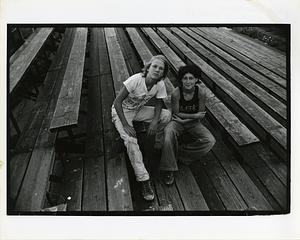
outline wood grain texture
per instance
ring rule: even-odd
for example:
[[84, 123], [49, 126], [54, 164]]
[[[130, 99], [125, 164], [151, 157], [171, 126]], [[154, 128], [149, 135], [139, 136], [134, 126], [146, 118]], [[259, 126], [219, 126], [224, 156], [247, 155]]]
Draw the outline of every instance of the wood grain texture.
[[30, 160], [26, 174], [22, 183], [18, 197], [16, 202], [15, 209], [17, 211], [40, 211], [43, 207], [45, 199], [46, 191], [48, 185], [48, 181], [50, 173], [50, 169], [54, 160], [55, 154], [54, 147], [43, 147], [35, 148]]
[[[217, 140], [212, 150], [213, 155], [218, 159], [218, 161], [227, 173], [227, 174], [238, 190], [247, 205], [247, 210], [251, 211], [255, 210], [270, 211], [274, 210], [271, 205], [264, 196], [255, 184], [251, 179], [227, 146], [222, 138], [221, 133], [214, 128], [210, 126], [210, 124], [206, 121], [207, 126], [212, 130], [214, 135]], [[258, 143], [257, 146], [261, 146]], [[256, 160], [259, 161], [259, 159]]]
[[10, 81], [10, 88], [9, 92], [11, 93], [13, 90], [17, 85], [26, 71], [29, 67], [46, 41], [50, 35], [54, 28], [40, 28], [37, 33], [31, 40], [30, 44], [27, 44], [25, 48], [23, 49], [22, 54], [19, 54], [17, 59], [11, 63], [10, 64], [10, 73], [9, 77]]
[[85, 158], [84, 163], [84, 170], [82, 203], [82, 211], [106, 211], [107, 207], [106, 190], [105, 175], [104, 156], [95, 157], [97, 156], [93, 157]]
[[74, 126], [76, 126], [78, 122], [80, 101], [82, 84], [83, 72], [84, 68], [85, 56], [87, 37], [87, 28], [77, 28], [75, 37], [68, 63], [64, 77], [62, 87], [58, 99], [56, 107], [51, 123], [50, 130], [53, 131], [63, 128]]
[[[48, 113], [48, 108], [49, 110], [52, 105], [56, 104], [58, 93], [56, 89], [60, 87], [63, 76], [65, 69], [60, 69], [53, 72], [48, 72], [45, 81], [45, 85], [41, 90], [39, 96], [35, 105], [34, 106], [28, 121], [18, 141], [15, 149], [10, 160], [10, 171], [11, 175], [10, 182], [10, 195], [12, 199], [16, 200], [23, 179], [37, 141], [39, 135], [43, 129], [48, 130], [47, 126], [44, 125], [42, 126], [44, 120]], [[72, 33], [71, 29], [66, 31], [63, 42], [61, 44], [57, 52], [56, 57], [52, 64], [53, 67], [56, 64], [58, 59], [64, 62], [68, 61], [67, 60], [67, 56], [70, 50], [69, 44], [72, 40]]]
[[[132, 201], [125, 158], [124, 146], [120, 137], [111, 120], [111, 107], [116, 95], [113, 85], [117, 86], [121, 82], [115, 83], [115, 81], [124, 81], [128, 75], [126, 65], [116, 65], [119, 61], [124, 63], [124, 58], [122, 61], [122, 53], [120, 47], [116, 47], [111, 53], [108, 42], [106, 46], [106, 41], [112, 41], [112, 44], [118, 44], [115, 38], [115, 33], [114, 29], [106, 30], [102, 29], [97, 29], [98, 33], [99, 43], [101, 89], [106, 89], [101, 93], [102, 101], [102, 115], [104, 135], [105, 152], [107, 187], [108, 209], [110, 211], [129, 211], [133, 210]], [[116, 69], [124, 67], [124, 69], [117, 70], [117, 73], [110, 73], [110, 69]], [[126, 72], [124, 76], [120, 75], [122, 72]], [[106, 32], [112, 35], [105, 36]]]
[[253, 145], [247, 146], [239, 149], [239, 151], [245, 162], [245, 163], [249, 165], [261, 182], [274, 198], [278, 203], [281, 207], [282, 209], [286, 209], [287, 207], [287, 188], [267, 165], [265, 161], [262, 160], [256, 150], [255, 144]]
[[254, 40], [249, 40], [245, 35], [241, 34], [235, 32], [230, 29], [221, 27], [217, 30], [240, 43], [242, 43], [242, 47], [246, 50], [253, 52], [259, 57], [264, 60], [268, 62], [270, 62], [275, 66], [281, 67], [284, 72], [286, 68], [286, 56], [282, 53], [275, 49], [271, 49], [268, 45], [260, 44]]
[[64, 173], [62, 179], [61, 187], [60, 190], [60, 194], [66, 199], [69, 197], [67, 204], [67, 211], [81, 211], [82, 209], [82, 201], [83, 167], [83, 163], [84, 159], [82, 156], [78, 155], [79, 156], [74, 155], [72, 156], [67, 157], [69, 158], [64, 159]]
[[83, 191], [82, 202], [82, 211], [107, 211], [105, 166], [103, 137], [102, 118], [101, 84], [100, 73], [99, 48], [99, 39], [95, 28], [91, 28], [90, 52], [88, 87], [88, 118], [86, 147], [86, 151], [84, 165]]
[[[235, 86], [205, 62], [198, 56], [194, 52], [190, 52], [186, 54], [188, 58], [201, 69], [204, 74], [209, 78], [209, 82], [213, 82], [216, 86], [230, 98], [234, 101], [232, 102], [238, 105], [241, 111], [244, 111], [248, 114], [268, 133], [281, 144], [282, 148], [286, 149], [286, 143], [285, 145], [286, 137], [286, 129], [279, 123], [275, 120], [265, 111], [261, 108], [254, 102], [250, 99]], [[168, 34], [169, 32], [162, 28], [158, 28], [163, 34], [167, 34], [170, 40], [176, 45], [178, 49], [182, 49], [183, 52], [187, 47], [183, 43], [178, 41], [176, 37]], [[278, 132], [281, 131], [281, 140], [279, 140]], [[226, 97], [222, 99], [227, 100]]]
[[[207, 108], [220, 122], [232, 137], [236, 140], [239, 145], [250, 144], [250, 143], [259, 141], [257, 137], [242, 123], [239, 120], [213, 93], [206, 87], [208, 96]], [[171, 65], [176, 66], [176, 63], [173, 63], [172, 58], [169, 58], [167, 54], [166, 56], [169, 61]], [[158, 35], [152, 31], [148, 29], [147, 33], [151, 31], [153, 36], [154, 35]], [[222, 110], [222, 114], [220, 114], [220, 110]], [[187, 50], [186, 50], [186, 52], [192, 52]], [[230, 124], [230, 123], [234, 123], [235, 124]], [[184, 65], [183, 61], [182, 64]]]
[[238, 33], [231, 29], [225, 28], [220, 29], [230, 35], [231, 35], [235, 38], [237, 38], [251, 46], [253, 46], [260, 50], [262, 52], [264, 52], [277, 59], [281, 61], [285, 61], [286, 60], [286, 56], [285, 52], [279, 50], [275, 48], [265, 44], [264, 42], [257, 40], [259, 39], [254, 39], [246, 35]]
[[179, 191], [186, 211], [208, 211], [209, 209], [201, 191], [198, 186], [196, 181], [192, 174], [191, 170], [186, 166], [182, 165], [180, 165], [179, 170], [176, 175], [175, 178], [176, 184]]
[[211, 152], [207, 154], [207, 163], [204, 167], [210, 179], [216, 190], [226, 209], [226, 210], [237, 211], [242, 211], [247, 210], [247, 206], [239, 192], [227, 174], [217, 160], [214, 155]]
[[111, 28], [105, 28], [105, 33], [109, 55], [110, 60], [111, 64], [111, 67], [114, 85], [115, 94], [118, 95], [118, 94], [120, 90], [123, 85], [123, 83], [128, 77], [129, 79], [129, 74], [127, 68], [124, 58], [122, 54], [121, 48], [118, 42], [116, 35], [115, 29]]
[[[234, 84], [242, 90], [249, 96], [253, 98], [255, 102], [263, 108], [270, 114], [275, 118], [281, 120], [281, 122], [286, 122], [287, 118], [286, 113], [286, 106], [262, 88], [258, 86], [245, 76], [241, 73], [231, 67], [224, 61], [215, 54], [215, 48], [210, 49], [214, 52], [210, 56], [204, 59], [211, 65], [220, 72], [221, 71], [224, 76], [228, 76]], [[209, 52], [197, 42], [193, 39], [183, 32], [176, 28], [171, 28], [172, 32], [176, 33], [176, 35], [183, 39], [183, 41], [193, 48], [196, 52], [201, 54], [202, 56], [209, 55]], [[190, 33], [191, 36], [197, 37], [192, 31], [187, 29], [186, 31]], [[285, 101], [286, 99], [286, 90], [282, 88], [281, 92], [285, 94]], [[206, 43], [204, 39], [197, 40], [202, 43]]]
[[[249, 76], [252, 76], [254, 80], [256, 79], [261, 80], [259, 79], [265, 79], [260, 77], [264, 76], [270, 78], [269, 79], [285, 88], [286, 88], [286, 79], [283, 78], [274, 73], [268, 69], [262, 66], [243, 55], [228, 46], [222, 42], [222, 39], [219, 39], [214, 35], [208, 32], [205, 32], [204, 29], [200, 28], [189, 28], [192, 30], [200, 36], [219, 47], [220, 48], [224, 51], [228, 53], [238, 59], [237, 64], [238, 67], [243, 69], [243, 71], [248, 72]], [[235, 65], [235, 62], [233, 60], [232, 65]], [[262, 83], [263, 85], [263, 81], [258, 81]]]
[[160, 206], [164, 206], [170, 204], [172, 207], [174, 211], [184, 211], [184, 207], [181, 199], [180, 194], [177, 189], [174, 183], [172, 186], [166, 186], [158, 176], [154, 179], [155, 190], [156, 189], [157, 196], [159, 203]]
[[200, 28], [213, 33], [219, 37], [217, 38], [221, 38], [224, 43], [236, 51], [237, 51], [246, 56], [250, 59], [267, 68], [283, 78], [286, 78], [286, 68], [276, 63], [270, 58], [266, 55], [261, 55], [261, 53], [256, 51], [257, 50], [250, 47], [250, 48], [245, 45], [245, 43], [240, 41], [235, 38], [233, 38], [225, 33], [218, 30], [214, 28]]
[[[231, 66], [236, 67], [243, 72], [247, 73], [252, 79], [254, 81], [261, 86], [268, 90], [272, 91], [272, 93], [284, 100], [286, 100], [286, 80], [277, 76], [276, 81], [272, 80], [261, 74], [255, 71], [250, 67], [249, 67], [237, 58], [235, 57], [236, 55], [232, 49], [228, 51], [228, 48], [222, 49], [223, 43], [218, 40], [214, 40], [213, 38], [209, 38], [205, 33], [200, 31], [199, 28], [192, 28], [190, 29], [186, 28], [182, 28], [185, 32], [197, 40], [197, 41], [205, 46], [219, 56], [223, 58], [228, 62], [231, 63]], [[231, 58], [225, 57], [229, 55], [231, 56]], [[228, 53], [224, 50], [227, 49]], [[263, 69], [262, 65], [260, 68]]]
[[191, 169], [198, 184], [210, 210], [211, 211], [224, 211], [226, 210], [224, 205], [218, 194], [218, 193], [211, 180], [207, 174], [205, 170], [205, 165], [207, 164], [207, 160], [205, 156], [201, 158], [201, 162], [196, 162], [192, 164]]

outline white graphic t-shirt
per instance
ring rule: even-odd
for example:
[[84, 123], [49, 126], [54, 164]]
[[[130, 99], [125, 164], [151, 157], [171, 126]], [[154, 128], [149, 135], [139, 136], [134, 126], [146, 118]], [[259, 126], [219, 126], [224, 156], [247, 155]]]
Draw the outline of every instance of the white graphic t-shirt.
[[166, 98], [167, 96], [166, 88], [164, 83], [162, 80], [160, 81], [152, 87], [150, 91], [148, 91], [146, 86], [145, 79], [140, 72], [137, 74], [133, 75], [123, 82], [129, 94], [124, 100], [122, 104], [123, 109], [136, 110], [138, 109], [144, 105], [154, 96], [158, 99]]

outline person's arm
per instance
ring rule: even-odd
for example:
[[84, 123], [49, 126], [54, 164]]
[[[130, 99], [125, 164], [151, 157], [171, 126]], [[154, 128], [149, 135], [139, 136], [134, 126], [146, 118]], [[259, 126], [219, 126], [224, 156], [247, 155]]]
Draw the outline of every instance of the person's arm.
[[133, 127], [129, 125], [125, 117], [122, 105], [123, 100], [127, 97], [129, 93], [125, 86], [123, 86], [117, 96], [113, 103], [119, 118], [122, 124], [125, 131], [129, 136], [136, 137], [136, 135], [135, 131]]
[[176, 121], [182, 124], [189, 122], [195, 120], [193, 119], [182, 119], [182, 118], [178, 116], [179, 112], [179, 107], [180, 93], [179, 88], [176, 88], [172, 94], [171, 96], [172, 112], [172, 120]]
[[163, 100], [161, 99], [156, 99], [156, 102], [154, 111], [154, 115], [153, 119], [150, 123], [148, 130], [148, 135], [152, 135], [156, 134], [158, 126], [158, 124], [160, 116], [163, 106]]
[[176, 115], [182, 119], [190, 119], [194, 120], [196, 119], [200, 119], [200, 120], [204, 118], [206, 113], [205, 107], [206, 103], [206, 90], [204, 88], [198, 87], [199, 89], [198, 93], [199, 105], [199, 111], [196, 113], [191, 114], [183, 113], [179, 113]]

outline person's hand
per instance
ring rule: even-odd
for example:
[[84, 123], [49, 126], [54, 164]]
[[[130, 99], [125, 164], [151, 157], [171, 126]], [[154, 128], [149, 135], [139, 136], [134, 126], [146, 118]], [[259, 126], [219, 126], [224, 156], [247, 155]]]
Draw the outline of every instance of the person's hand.
[[174, 121], [179, 123], [183, 123], [183, 120], [179, 117], [177, 115], [173, 114], [172, 116], [172, 120], [174, 120]]
[[202, 111], [204, 112], [199, 112], [200, 116], [200, 119], [204, 118], [206, 114], [206, 111]]
[[134, 128], [128, 124], [123, 126], [124, 130], [129, 136], [137, 138], [136, 137], [136, 133]]
[[148, 128], [147, 134], [150, 135], [155, 135], [157, 132], [158, 126], [158, 122], [154, 120], [152, 120]]

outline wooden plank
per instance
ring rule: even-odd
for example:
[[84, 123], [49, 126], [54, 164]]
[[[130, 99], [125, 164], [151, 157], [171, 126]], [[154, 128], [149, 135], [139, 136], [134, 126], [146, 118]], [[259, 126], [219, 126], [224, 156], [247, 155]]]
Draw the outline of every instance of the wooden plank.
[[191, 169], [196, 180], [198, 184], [210, 210], [211, 211], [225, 211], [225, 208], [222, 201], [221, 201], [220, 197], [217, 192], [211, 181], [204, 168], [207, 163], [207, 160], [205, 155], [201, 160], [201, 162], [196, 162], [192, 164]]
[[24, 49], [17, 59], [15, 59], [15, 61], [10, 64], [9, 76], [10, 80], [10, 88], [9, 93], [11, 93], [17, 85], [28, 68], [35, 58], [50, 35], [53, 30], [53, 28], [40, 28], [38, 33], [34, 36], [30, 43]]
[[170, 204], [170, 205], [174, 211], [184, 211], [184, 207], [179, 193], [174, 183], [172, 186], [166, 186], [159, 177], [155, 177], [154, 179], [154, 183], [156, 190], [157, 196], [159, 203], [160, 206], [166, 206]]
[[91, 31], [89, 72], [88, 85], [88, 118], [86, 148], [86, 158], [84, 164], [83, 192], [82, 203], [82, 211], [106, 211], [107, 209], [105, 173], [104, 145], [103, 140], [102, 115], [101, 86], [100, 72], [99, 65], [100, 67], [99, 54], [99, 40], [96, 29], [92, 27]]
[[269, 211], [274, 210], [270, 204], [264, 196], [253, 182], [246, 172], [239, 163], [235, 156], [233, 154], [228, 148], [225, 144], [225, 140], [223, 141], [220, 130], [219, 132], [213, 127], [206, 120], [206, 124], [211, 128], [213, 134], [217, 140], [212, 150], [212, 152], [218, 160], [220, 164], [224, 169], [227, 173], [227, 174], [238, 190], [247, 205], [247, 210], [252, 211], [252, 210], [263, 211]]
[[281, 66], [273, 62], [271, 58], [266, 58], [266, 56], [261, 56], [261, 55], [254, 52], [253, 53], [253, 49], [250, 49], [244, 46], [243, 47], [243, 42], [237, 41], [237, 40], [227, 36], [227, 35], [213, 28], [201, 28], [207, 31], [214, 32], [212, 33], [217, 34], [218, 38], [222, 39], [223, 42], [230, 47], [235, 50], [248, 57], [249, 58], [265, 67], [274, 72], [280, 76], [284, 78], [286, 78], [286, 71], [285, 67], [281, 67]]
[[285, 186], [288, 186], [288, 172], [287, 163], [282, 160], [277, 156], [273, 153], [268, 150], [268, 148], [262, 145], [259, 145], [256, 147], [256, 151], [257, 153], [260, 157], [274, 173], [280, 180]]
[[[235, 68], [243, 73], [248, 73], [248, 74], [252, 80], [253, 81], [266, 90], [271, 91], [275, 97], [276, 96], [285, 101], [286, 101], [286, 89], [280, 86], [276, 83], [260, 74], [259, 74], [251, 68], [241, 62], [234, 57], [227, 53], [223, 50], [214, 44], [213, 44], [201, 36], [195, 32], [187, 28], [181, 28], [182, 30], [190, 36], [194, 38], [194, 43], [196, 39], [198, 43], [193, 45], [197, 46], [200, 44], [204, 45], [204, 46], [210, 50], [213, 54], [218, 56], [225, 60], [229, 65]], [[181, 35], [184, 34], [176, 28], [171, 28], [171, 30]], [[204, 48], [200, 48], [198, 52], [202, 52], [204, 51], [200, 51]], [[284, 80], [285, 85], [286, 87], [286, 80]]]
[[126, 169], [125, 154], [120, 154], [114, 158], [110, 158], [108, 162], [106, 171], [107, 175], [107, 181], [108, 189], [107, 187], [108, 201], [108, 205], [109, 211], [129, 211], [133, 210], [129, 183], [128, 176], [127, 174], [123, 175]]
[[[117, 89], [113, 90], [113, 82], [120, 80], [118, 75], [110, 73], [110, 64], [113, 70], [114, 69], [122, 66], [121, 65], [113, 66], [117, 63], [115, 59], [109, 62], [110, 58], [118, 57], [121, 53], [116, 53], [119, 55], [111, 55], [111, 52], [108, 53], [106, 46], [106, 40], [109, 41], [114, 37], [114, 30], [108, 30], [111, 34], [110, 37], [104, 35], [104, 29], [97, 29], [98, 33], [99, 43], [101, 89], [105, 89], [102, 93], [102, 115], [104, 135], [105, 153], [107, 184], [108, 210], [111, 211], [128, 211], [133, 210], [132, 202], [127, 171], [126, 166], [124, 149], [122, 141], [113, 124], [111, 121], [111, 107], [114, 100]], [[128, 73], [120, 79], [126, 80], [124, 78]], [[116, 43], [115, 38], [112, 42]], [[126, 68], [121, 71], [126, 71]]]
[[[258, 86], [245, 76], [229, 66], [213, 53], [209, 58], [205, 58], [204, 60], [209, 61], [209, 65], [211, 65], [220, 72], [224, 75], [231, 79], [231, 81], [250, 97], [258, 104], [262, 107], [277, 120], [282, 124], [286, 125], [286, 106], [263, 89]], [[178, 29], [174, 28], [171, 28], [172, 32], [181, 38], [189, 47], [193, 48], [195, 52], [201, 54], [202, 56], [209, 55], [209, 52], [197, 42], [186, 34]], [[203, 44], [203, 39], [200, 39]], [[286, 90], [282, 89], [284, 92]], [[193, 31], [187, 30], [191, 32]], [[192, 36], [196, 37], [195, 35]]]
[[43, 208], [50, 171], [51, 166], [55, 156], [54, 149], [50, 147], [40, 147], [35, 149], [31, 157], [26, 174], [22, 183], [18, 197], [16, 201], [15, 211], [39, 211]]
[[[250, 99], [231, 83], [224, 78], [221, 74], [217, 72], [210, 66], [206, 63], [198, 56], [194, 52], [189, 52], [187, 55], [188, 59], [198, 66], [207, 77], [207, 81], [213, 83], [214, 87], [218, 87], [218, 91], [225, 94], [228, 97], [223, 100], [229, 101], [230, 99], [230, 104], [234, 104], [239, 108], [238, 113], [246, 112], [249, 116], [256, 121], [259, 126], [266, 132], [277, 142], [279, 147], [286, 149], [286, 129]], [[159, 30], [162, 34], [167, 35], [170, 40], [175, 44], [178, 49], [186, 49], [187, 47], [168, 31], [160, 27]], [[282, 133], [280, 136], [276, 133], [280, 131]], [[258, 132], [256, 132], [262, 136], [260, 137], [265, 137]]]
[[[286, 80], [255, 62], [250, 60], [250, 59], [243, 55], [226, 45], [219, 39], [216, 38], [216, 36], [203, 31], [203, 29], [199, 28], [190, 28], [190, 29], [210, 42], [214, 43], [214, 44], [233, 56], [240, 61], [232, 61], [232, 65], [238, 64], [238, 66], [236, 67], [242, 68], [244, 72], [247, 72], [249, 77], [253, 76], [253, 80], [257, 79], [261, 79], [262, 74], [283, 87], [286, 87]], [[262, 84], [263, 84], [263, 81], [258, 81]], [[255, 69], [253, 70], [250, 69]]]
[[[51, 133], [49, 130], [51, 121], [59, 94], [60, 87], [62, 83], [63, 75], [64, 71], [60, 71], [60, 75], [58, 75], [57, 84], [50, 99], [49, 106], [47, 110], [47, 114], [43, 121], [35, 144], [32, 153], [20, 191], [16, 203], [16, 210], [29, 211], [39, 211], [42, 207], [44, 203], [45, 198], [46, 188], [48, 184], [49, 175], [51, 171], [52, 162], [54, 158], [55, 154], [55, 142], [57, 137], [57, 133]], [[68, 52], [68, 47], [66, 51]]]
[[83, 162], [84, 160], [82, 156], [78, 155], [71, 155], [66, 157], [67, 158], [63, 160], [64, 162], [64, 171], [62, 181], [60, 194], [65, 197], [65, 199], [69, 198], [68, 201], [67, 207], [67, 211], [81, 211], [82, 200], [83, 168]]
[[120, 90], [123, 85], [123, 81], [125, 81], [128, 77], [129, 79], [129, 74], [126, 65], [125, 61], [123, 57], [121, 49], [116, 36], [115, 30], [112, 28], [105, 28], [105, 33], [109, 54], [114, 82], [114, 89], [117, 96]]
[[59, 129], [77, 125], [78, 121], [79, 111], [81, 92], [85, 54], [87, 38], [87, 28], [77, 28], [75, 37], [67, 67], [66, 72], [64, 76], [62, 87], [58, 99], [56, 108], [51, 123], [50, 130], [54, 131]]
[[124, 28], [122, 28], [118, 27], [117, 29], [116, 27], [117, 38], [120, 46], [123, 53], [124, 59], [127, 66], [128, 71], [130, 76], [141, 71], [141, 68], [139, 63], [135, 55], [137, 55], [136, 54], [133, 49], [131, 44], [130, 43], [125, 31]]
[[[257, 137], [242, 123], [239, 120], [213, 93], [206, 87], [207, 91], [208, 98], [207, 103], [207, 108], [210, 113], [211, 114], [215, 116], [215, 118], [219, 120], [220, 122], [232, 137], [236, 140], [239, 145], [243, 145], [248, 144], [259, 141]], [[170, 60], [167, 55], [166, 56], [169, 60], [171, 65], [176, 66], [173, 62], [171, 58]], [[154, 30], [148, 29], [147, 31], [149, 32]], [[190, 52], [187, 49], [186, 52]], [[152, 35], [156, 35], [154, 34], [152, 33]], [[219, 113], [222, 112], [222, 114]]]
[[226, 210], [237, 211], [242, 211], [247, 210], [247, 206], [239, 192], [231, 181], [231, 180], [227, 174], [221, 166], [215, 157], [212, 153], [213, 152], [209, 152], [207, 155], [207, 163], [204, 167], [216, 190], [226, 209]]
[[82, 201], [82, 211], [107, 211], [106, 189], [105, 176], [104, 156], [94, 157], [86, 157], [84, 164], [84, 169]]
[[[21, 135], [18, 141], [15, 149], [10, 160], [10, 171], [11, 175], [10, 180], [10, 195], [12, 199], [16, 200], [17, 195], [29, 161], [37, 138], [41, 128], [42, 123], [47, 113], [47, 111], [50, 105], [54, 101], [54, 90], [61, 85], [59, 85], [64, 73], [64, 69], [60, 69], [62, 70], [52, 72], [48, 72], [47, 76], [46, 76], [44, 88], [42, 88], [36, 103], [33, 110], [31, 114], [30, 121], [25, 125], [24, 130]], [[59, 47], [57, 54], [56, 59], [61, 59], [65, 62], [67, 61], [70, 48], [68, 44], [72, 39], [72, 31], [73, 30], [69, 29], [63, 41]], [[53, 66], [56, 62], [54, 59]], [[53, 99], [51, 102], [49, 99]]]
[[264, 161], [261, 161], [259, 156], [257, 152], [256, 153], [255, 145], [251, 146], [250, 144], [247, 148], [242, 148], [238, 149], [241, 156], [244, 156], [243, 159], [247, 165], [249, 165], [261, 182], [265, 187], [271, 194], [278, 203], [280, 205], [281, 209], [286, 210], [288, 202], [287, 201], [287, 193], [288, 195], [287, 189], [283, 183], [280, 180], [271, 170], [266, 164]]
[[10, 65], [22, 54], [24, 50], [30, 43], [34, 37], [38, 34], [39, 30], [38, 28], [37, 30], [32, 33], [29, 37], [25, 39], [23, 44], [18, 48], [10, 58], [9, 61]]
[[261, 42], [261, 44], [260, 44], [254, 39], [247, 38], [246, 35], [240, 34], [231, 30], [232, 29], [222, 27], [217, 29], [225, 34], [242, 43], [245, 49], [250, 50], [255, 53], [259, 56], [265, 57], [267, 56], [266, 60], [271, 60], [274, 64], [279, 66], [283, 68], [286, 68], [286, 56], [275, 49], [273, 49], [267, 45], [266, 45]]
[[175, 51], [171, 51], [169, 47], [151, 28], [143, 28], [143, 29], [145, 32], [151, 39], [157, 48], [166, 56], [168, 56], [169, 61], [173, 62], [172, 67], [176, 70], [174, 71], [178, 71], [180, 67], [184, 66], [185, 65], [182, 61], [174, 52]]
[[286, 60], [286, 56], [285, 52], [279, 50], [266, 44], [261, 41], [260, 40], [251, 38], [251, 37], [244, 34], [240, 33], [237, 32], [232, 29], [228, 28], [221, 28], [222, 31], [226, 32], [230, 35], [234, 36], [234, 38], [237, 38], [246, 43], [249, 45], [256, 47], [256, 48], [261, 50], [261, 51], [266, 53], [275, 58], [280, 59], [280, 61], [284, 61]]
[[181, 165], [180, 164], [179, 170], [175, 175], [175, 181], [186, 211], [208, 211], [209, 209], [207, 204], [200, 189], [199, 188], [196, 181], [193, 176], [191, 171], [187, 166]]

